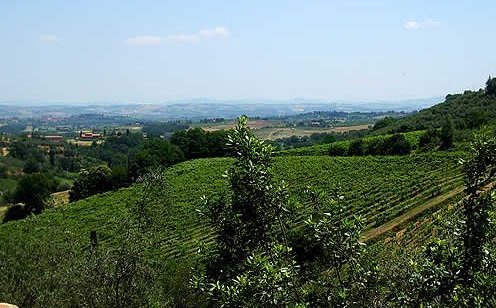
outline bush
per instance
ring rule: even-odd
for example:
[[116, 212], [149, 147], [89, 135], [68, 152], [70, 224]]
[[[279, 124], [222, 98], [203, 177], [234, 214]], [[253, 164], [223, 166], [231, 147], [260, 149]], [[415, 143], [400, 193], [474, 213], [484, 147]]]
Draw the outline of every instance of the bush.
[[15, 205], [9, 206], [9, 207], [3, 219], [4, 224], [5, 223], [11, 221], [23, 219], [28, 215], [27, 211], [25, 210], [25, 206], [21, 204], [17, 204]]
[[361, 156], [365, 154], [364, 147], [364, 143], [362, 139], [357, 139], [355, 140], [354, 140], [350, 143], [348, 151], [348, 155], [353, 156]]
[[419, 141], [419, 148], [422, 150], [430, 150], [434, 149], [439, 145], [440, 141], [439, 137], [439, 133], [436, 129], [430, 128], [432, 129], [428, 129], [425, 133], [420, 136]]

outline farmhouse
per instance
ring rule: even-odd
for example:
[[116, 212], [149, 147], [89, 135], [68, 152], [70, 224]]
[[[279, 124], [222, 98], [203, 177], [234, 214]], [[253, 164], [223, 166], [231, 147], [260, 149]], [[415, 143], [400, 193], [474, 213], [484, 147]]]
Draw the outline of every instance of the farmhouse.
[[102, 138], [102, 134], [99, 134], [91, 132], [80, 132], [80, 139], [83, 140], [91, 140], [98, 139]]

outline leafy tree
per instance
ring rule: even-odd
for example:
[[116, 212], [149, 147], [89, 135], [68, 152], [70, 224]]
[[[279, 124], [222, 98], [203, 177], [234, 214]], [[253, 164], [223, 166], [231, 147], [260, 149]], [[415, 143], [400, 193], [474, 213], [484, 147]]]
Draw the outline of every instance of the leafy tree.
[[467, 113], [465, 117], [464, 118], [464, 122], [467, 128], [471, 129], [474, 128], [478, 128], [482, 126], [488, 122], [488, 116], [484, 109], [476, 109]]
[[105, 192], [112, 189], [112, 171], [108, 166], [104, 165], [99, 165], [101, 166], [94, 167], [87, 170], [82, 170], [75, 181], [69, 195], [70, 201], [75, 201], [86, 198], [93, 195]]
[[376, 122], [373, 127], [373, 130], [378, 130], [389, 126], [393, 124], [395, 120], [394, 118], [390, 117], [386, 117]]
[[472, 145], [472, 156], [469, 160], [464, 161], [465, 185], [465, 193], [467, 197], [464, 201], [464, 212], [465, 220], [463, 234], [464, 258], [462, 275], [465, 284], [472, 285], [474, 282], [474, 273], [482, 269], [482, 263], [484, 259], [484, 247], [491, 238], [488, 235], [492, 224], [489, 213], [493, 206], [492, 194], [483, 193], [482, 185], [493, 179], [496, 169], [496, 138], [483, 134], [476, 137]]
[[440, 147], [443, 151], [444, 150], [450, 149], [453, 145], [454, 133], [454, 126], [451, 117], [447, 117], [441, 127], [440, 134], [439, 133], [440, 141]]
[[31, 157], [25, 163], [23, 168], [23, 172], [28, 173], [35, 173], [40, 171], [41, 169], [41, 167], [37, 160]]
[[298, 268], [291, 257], [291, 249], [287, 246], [285, 213], [288, 205], [288, 195], [284, 186], [275, 186], [270, 172], [272, 147], [256, 138], [247, 127], [247, 117], [239, 117], [239, 124], [228, 138], [228, 143], [236, 159], [227, 175], [232, 193], [228, 198], [215, 201], [205, 200], [206, 214], [212, 222], [218, 233], [216, 238], [217, 246], [205, 273], [195, 277], [193, 281], [196, 288], [206, 294], [211, 302], [216, 305], [238, 307], [254, 305], [259, 307], [270, 306], [286, 306], [298, 303], [299, 293], [292, 289]]
[[49, 154], [49, 161], [51, 166], [54, 167], [56, 164], [56, 156], [55, 149], [52, 145], [52, 147], [50, 147]]
[[491, 76], [489, 76], [489, 78], [486, 83], [486, 94], [491, 95], [492, 95], [496, 94], [496, 78], [491, 78]]
[[23, 177], [18, 183], [16, 188], [14, 192], [14, 198], [15, 202], [20, 202], [25, 204], [25, 209], [26, 213], [33, 213], [37, 214], [42, 212], [49, 197], [51, 192], [54, 188], [54, 182], [47, 177], [46, 175], [42, 174], [31, 174]]
[[5, 223], [11, 221], [23, 219], [27, 217], [28, 213], [26, 213], [25, 206], [21, 204], [16, 204], [14, 205], [10, 205], [7, 210], [3, 219], [3, 223]]
[[15, 141], [11, 146], [9, 150], [10, 155], [13, 157], [21, 159], [26, 159], [29, 153], [29, 151], [28, 147], [25, 142], [19, 141]]
[[[223, 199], [206, 200], [204, 212], [210, 219], [217, 232], [216, 247], [207, 258], [206, 271], [192, 278], [194, 287], [206, 295], [213, 306], [232, 307], [277, 307], [340, 306], [361, 305], [365, 303], [363, 290], [368, 287], [368, 280], [372, 273], [363, 269], [361, 256], [363, 244], [358, 241], [363, 227], [363, 220], [356, 216], [347, 217], [344, 207], [331, 199], [324, 199], [324, 193], [315, 193], [310, 200], [312, 207], [301, 241], [295, 241], [287, 235], [295, 214], [286, 189], [284, 185], [275, 185], [271, 175], [271, 161], [272, 147], [255, 138], [247, 126], [247, 117], [240, 117], [238, 125], [227, 139], [236, 159], [227, 174], [232, 194]], [[313, 265], [302, 269], [305, 260]], [[307, 254], [306, 247], [311, 247], [313, 254]], [[299, 247], [298, 251], [294, 252], [293, 247]], [[301, 247], [296, 243], [304, 243]]]
[[422, 150], [432, 150], [438, 147], [440, 143], [439, 133], [438, 130], [434, 129], [435, 128], [430, 128], [424, 133], [419, 137], [419, 148]]
[[351, 141], [351, 142], [348, 149], [348, 155], [353, 156], [360, 156], [364, 155], [364, 143], [362, 139], [358, 139]]
[[148, 169], [160, 166], [167, 167], [184, 160], [183, 154], [179, 148], [166, 140], [162, 140], [157, 138], [153, 138], [146, 141], [138, 151], [132, 162], [133, 174], [135, 177], [146, 173]]
[[387, 155], [402, 155], [409, 154], [411, 151], [411, 147], [410, 145], [403, 134], [394, 134], [394, 135], [386, 139], [383, 146], [384, 148], [383, 152]]
[[358, 306], [365, 305], [367, 301], [362, 297], [368, 287], [367, 283], [373, 274], [365, 269], [363, 255], [365, 251], [364, 244], [360, 242], [360, 236], [365, 224], [364, 219], [357, 215], [350, 215], [340, 201], [343, 197], [337, 195], [331, 199], [325, 192], [309, 190], [307, 192], [309, 202], [312, 206], [310, 210], [311, 215], [305, 222], [304, 239], [303, 244], [305, 248], [302, 253], [300, 249], [298, 260], [309, 258], [311, 266], [307, 265], [303, 268], [307, 270], [302, 275], [311, 277], [306, 284], [313, 286], [306, 292], [311, 306], [326, 307], [345, 307], [353, 303]]
[[220, 131], [208, 132], [200, 128], [193, 128], [183, 131], [175, 132], [170, 138], [171, 143], [179, 147], [184, 154], [186, 159], [209, 157], [226, 156], [227, 152], [228, 152], [225, 146], [227, 139], [227, 131]]

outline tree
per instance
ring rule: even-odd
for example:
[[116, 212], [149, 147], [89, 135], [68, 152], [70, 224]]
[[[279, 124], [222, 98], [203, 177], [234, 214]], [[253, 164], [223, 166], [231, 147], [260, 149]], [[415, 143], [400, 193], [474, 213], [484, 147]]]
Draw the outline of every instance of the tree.
[[348, 149], [348, 155], [351, 156], [360, 156], [364, 155], [364, 143], [362, 139], [358, 139], [351, 141], [351, 142]]
[[177, 131], [172, 135], [170, 140], [172, 144], [178, 146], [184, 154], [186, 159], [209, 157], [225, 156], [228, 151], [225, 146], [227, 139], [227, 131], [220, 131], [208, 132], [200, 128], [192, 128], [184, 131]]
[[482, 264], [484, 257], [484, 247], [490, 239], [488, 230], [492, 227], [489, 213], [493, 206], [492, 194], [488, 193], [484, 193], [483, 185], [492, 180], [496, 171], [496, 138], [483, 134], [476, 137], [472, 145], [472, 157], [464, 162], [463, 166], [465, 177], [465, 193], [467, 196], [463, 203], [465, 217], [463, 235], [464, 258], [462, 275], [465, 284], [471, 286], [474, 282], [474, 273], [482, 269]]
[[454, 126], [451, 117], [447, 117], [443, 123], [441, 127], [440, 134], [439, 133], [440, 143], [440, 147], [443, 151], [444, 150], [450, 149], [453, 145], [454, 135]]
[[297, 277], [298, 268], [292, 258], [291, 248], [287, 246], [285, 213], [288, 205], [288, 195], [284, 185], [275, 185], [271, 175], [272, 147], [256, 138], [247, 127], [247, 117], [239, 117], [239, 122], [235, 129], [228, 137], [228, 144], [236, 159], [227, 174], [232, 194], [224, 199], [216, 200], [206, 200], [204, 214], [208, 216], [217, 232], [216, 241], [216, 248], [207, 265], [207, 271], [194, 278], [193, 282], [195, 287], [207, 296], [214, 305], [237, 307], [248, 306], [262, 307], [267, 306], [292, 306], [299, 302], [299, 292], [290, 286], [296, 286], [294, 281]]
[[384, 149], [382, 152], [387, 155], [402, 155], [409, 154], [411, 151], [411, 147], [409, 143], [403, 134], [395, 134], [385, 140], [383, 145], [383, 149]]
[[144, 174], [151, 168], [160, 166], [167, 167], [182, 161], [184, 160], [184, 156], [180, 149], [166, 140], [162, 140], [157, 138], [147, 139], [135, 156], [132, 163], [132, 169], [133, 176], [139, 176]]
[[25, 162], [23, 169], [23, 172], [28, 173], [35, 173], [40, 171], [41, 169], [41, 167], [37, 160], [32, 157]]
[[310, 264], [302, 265], [306, 270], [303, 275], [311, 278], [306, 281], [306, 285], [312, 285], [307, 295], [310, 299], [310, 306], [315, 307], [346, 307], [353, 303], [358, 306], [364, 306], [366, 302], [364, 294], [369, 286], [367, 284], [373, 273], [365, 269], [363, 255], [365, 251], [364, 244], [360, 242], [360, 236], [363, 230], [365, 222], [363, 218], [357, 215], [350, 215], [340, 201], [343, 197], [337, 195], [330, 197], [322, 191], [307, 190], [307, 202], [312, 205], [309, 210], [311, 214], [304, 222], [305, 226], [303, 244], [304, 249], [297, 252], [298, 260], [306, 259]]
[[42, 212], [53, 188], [54, 184], [48, 177], [43, 174], [31, 174], [23, 177], [18, 183], [15, 191], [14, 192], [14, 198], [15, 202], [25, 203], [25, 210], [27, 214], [32, 213], [38, 214]]
[[386, 117], [382, 119], [377, 121], [374, 125], [373, 128], [373, 130], [378, 130], [389, 126], [393, 124], [395, 120], [395, 119], [391, 117]]
[[424, 133], [419, 137], [419, 148], [422, 150], [432, 150], [438, 147], [440, 143], [439, 133], [437, 129], [431, 128]]
[[491, 78], [491, 76], [490, 75], [486, 83], [486, 94], [491, 95], [492, 95], [496, 94], [496, 78]]
[[75, 181], [71, 190], [69, 193], [69, 197], [71, 201], [75, 201], [86, 198], [93, 195], [105, 192], [112, 189], [112, 171], [108, 166], [104, 165], [99, 165], [101, 166], [94, 167], [87, 170], [82, 170]]
[[49, 161], [51, 166], [54, 167], [56, 164], [56, 152], [55, 147], [51, 146], [49, 152]]
[[[363, 304], [364, 293], [371, 271], [363, 270], [361, 256], [363, 244], [358, 241], [363, 227], [363, 220], [355, 215], [348, 217], [343, 206], [331, 199], [324, 199], [324, 193], [310, 194], [311, 209], [299, 209], [311, 215], [307, 219], [302, 241], [296, 241], [288, 236], [289, 227], [294, 225], [297, 214], [289, 200], [289, 195], [284, 185], [275, 183], [271, 176], [272, 147], [255, 138], [247, 126], [247, 117], [241, 117], [237, 126], [228, 138], [228, 144], [236, 159], [227, 174], [232, 193], [223, 198], [212, 200], [206, 199], [204, 212], [217, 232], [215, 249], [207, 256], [206, 269], [192, 279], [194, 287], [205, 295], [213, 306], [230, 307], [281, 307], [346, 306]], [[319, 268], [314, 271], [306, 269], [302, 272], [302, 261], [309, 257], [317, 262], [309, 268]], [[304, 247], [316, 248], [308, 255], [305, 249], [294, 250], [299, 242]]]

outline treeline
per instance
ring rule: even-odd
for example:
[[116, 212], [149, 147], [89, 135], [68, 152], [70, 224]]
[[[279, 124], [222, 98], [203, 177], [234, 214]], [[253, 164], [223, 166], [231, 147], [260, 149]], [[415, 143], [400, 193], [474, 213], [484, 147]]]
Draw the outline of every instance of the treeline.
[[77, 172], [85, 162], [80, 156], [77, 151], [77, 147], [72, 145], [59, 143], [45, 144], [40, 143], [38, 140], [34, 140], [23, 137], [14, 138], [8, 147], [10, 156], [24, 162], [24, 166], [23, 171], [26, 173], [32, 173], [53, 170], [58, 170], [70, 172]]
[[451, 118], [446, 118], [440, 129], [431, 128], [421, 134], [418, 139], [417, 143], [408, 142], [404, 134], [397, 133], [392, 135], [382, 137], [357, 139], [351, 141], [348, 147], [342, 146], [330, 147], [329, 151], [329, 155], [334, 156], [352, 156], [375, 155], [403, 155], [408, 154], [417, 149], [421, 151], [440, 150], [447, 150], [453, 147], [455, 131]]
[[284, 150], [296, 148], [306, 147], [316, 145], [333, 143], [337, 141], [363, 137], [368, 133], [368, 130], [360, 130], [356, 131], [351, 131], [343, 133], [338, 133], [330, 132], [314, 133], [308, 136], [293, 136], [285, 138], [279, 138], [275, 140], [270, 142], [272, 145], [276, 146], [277, 150]]

